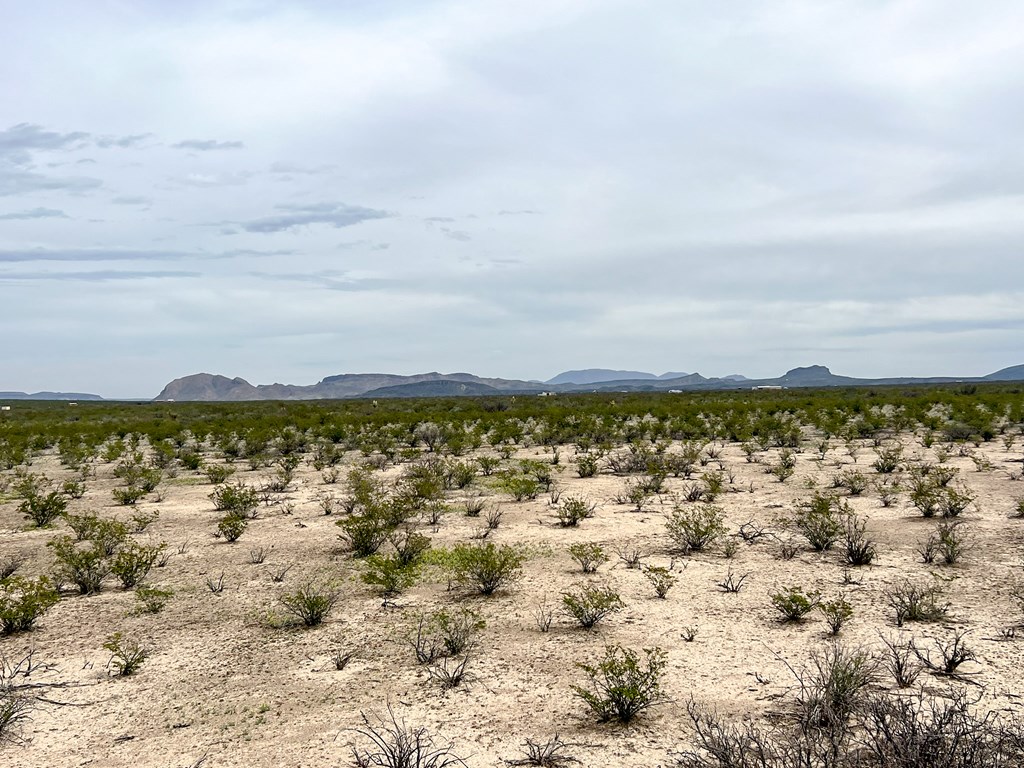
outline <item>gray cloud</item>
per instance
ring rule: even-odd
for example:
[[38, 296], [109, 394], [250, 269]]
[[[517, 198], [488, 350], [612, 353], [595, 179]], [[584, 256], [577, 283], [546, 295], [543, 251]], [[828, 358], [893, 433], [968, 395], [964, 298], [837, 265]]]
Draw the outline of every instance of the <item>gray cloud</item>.
[[166, 270], [142, 271], [95, 270], [97, 271], [65, 272], [0, 272], [0, 282], [45, 282], [49, 281], [66, 282], [98, 282], [176, 278], [197, 278], [202, 276], [201, 272]]
[[32, 151], [66, 149], [71, 147], [80, 146], [89, 138], [89, 134], [84, 132], [61, 133], [44, 129], [38, 125], [27, 123], [20, 123], [0, 132], [0, 158], [16, 164], [23, 165], [29, 163]]
[[153, 133], [138, 134], [121, 136], [102, 136], [95, 139], [96, 146], [103, 148], [109, 148], [113, 147], [120, 148], [135, 148], [147, 140], [153, 138]]
[[22, 249], [0, 249], [0, 263], [35, 262], [53, 261], [60, 262], [142, 261], [217, 260], [251, 257], [280, 257], [290, 255], [294, 252], [287, 250], [276, 250], [238, 249], [215, 252], [117, 248], [46, 248], [37, 247]]
[[306, 166], [299, 164], [275, 162], [270, 165], [270, 172], [274, 174], [293, 176], [297, 175], [301, 176], [305, 175], [310, 176], [328, 173], [336, 169], [336, 166], [331, 165], [311, 166]]
[[80, 176], [60, 177], [19, 170], [6, 171], [0, 166], [0, 196], [17, 196], [28, 195], [40, 192], [65, 192], [73, 194], [81, 194], [95, 190], [104, 184], [100, 179]]
[[242, 223], [242, 227], [248, 232], [259, 233], [275, 233], [318, 224], [323, 224], [336, 228], [351, 226], [368, 220], [388, 218], [393, 215], [385, 211], [338, 203], [319, 203], [304, 205], [280, 205], [276, 208], [289, 212], [279, 215], [266, 217]]
[[209, 140], [187, 139], [171, 145], [173, 148], [200, 151], [204, 152], [211, 151], [231, 150], [244, 148], [244, 143], [240, 141], [225, 141]]
[[152, 198], [139, 195], [122, 195], [111, 198], [111, 203], [118, 205], [148, 205], [153, 202]]
[[0, 214], [0, 220], [27, 220], [49, 218], [70, 218], [61, 210], [39, 207], [34, 209], [4, 214]]

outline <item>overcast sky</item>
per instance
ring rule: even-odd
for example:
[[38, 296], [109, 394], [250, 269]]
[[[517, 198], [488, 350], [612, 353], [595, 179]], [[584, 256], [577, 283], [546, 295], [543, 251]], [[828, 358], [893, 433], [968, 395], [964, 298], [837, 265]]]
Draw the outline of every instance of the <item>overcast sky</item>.
[[846, 376], [981, 374], [1024, 361], [1024, 4], [1011, 0], [838, 1], [532, 0], [353, 0], [332, 2], [42, 0], [5, 4], [0, 41], [0, 390], [82, 390], [110, 397], [154, 396], [169, 379], [199, 371], [303, 385], [340, 372], [466, 371], [488, 376], [546, 379], [565, 369], [591, 366], [773, 377], [796, 365], [823, 364]]

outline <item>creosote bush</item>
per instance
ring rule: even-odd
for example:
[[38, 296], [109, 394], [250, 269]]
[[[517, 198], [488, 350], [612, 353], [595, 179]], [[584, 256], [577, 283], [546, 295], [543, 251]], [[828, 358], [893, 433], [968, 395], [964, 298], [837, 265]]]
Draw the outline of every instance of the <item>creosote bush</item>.
[[307, 582], [295, 591], [281, 596], [279, 600], [285, 611], [300, 621], [307, 627], [319, 626], [330, 613], [339, 599], [340, 594], [334, 587]]
[[115, 632], [103, 643], [103, 648], [111, 652], [111, 658], [108, 663], [113, 675], [123, 677], [132, 676], [149, 656], [149, 650], [141, 645], [138, 640], [125, 638], [121, 632]]
[[773, 605], [782, 615], [783, 622], [800, 622], [819, 605], [820, 593], [813, 591], [806, 593], [798, 587], [789, 587], [771, 595], [771, 601]]
[[7, 635], [29, 631], [34, 628], [35, 622], [51, 607], [59, 601], [59, 595], [48, 578], [44, 576], [34, 580], [15, 576], [0, 581], [0, 634]]
[[579, 586], [576, 590], [562, 593], [562, 599], [563, 611], [572, 618], [584, 629], [591, 629], [608, 616], [623, 609], [625, 605], [616, 591], [610, 587], [584, 584]]
[[684, 554], [703, 551], [713, 544], [718, 537], [725, 533], [724, 512], [719, 506], [703, 503], [690, 506], [676, 506], [666, 522], [667, 531], [672, 541], [674, 550]]
[[851, 513], [850, 504], [833, 493], [825, 493], [816, 490], [811, 499], [800, 504], [795, 520], [796, 527], [807, 539], [814, 551], [827, 551], [843, 536], [846, 520]]
[[665, 652], [658, 647], [643, 649], [643, 660], [636, 651], [618, 646], [606, 646], [604, 657], [595, 664], [576, 663], [583, 670], [589, 679], [586, 686], [573, 685], [572, 690], [601, 722], [615, 720], [622, 723], [629, 723], [644, 711], [662, 701], [661, 678], [667, 663]]
[[568, 551], [573, 560], [577, 562], [584, 573], [592, 573], [596, 572], [600, 565], [606, 562], [610, 559], [602, 547], [598, 544], [590, 542], [582, 542], [573, 544], [568, 547]]
[[439, 562], [449, 574], [453, 581], [472, 587], [481, 594], [489, 595], [518, 581], [522, 574], [522, 566], [527, 556], [521, 548], [505, 544], [498, 546], [491, 542], [477, 545], [457, 544], [449, 550], [435, 550], [433, 554], [435, 562]]

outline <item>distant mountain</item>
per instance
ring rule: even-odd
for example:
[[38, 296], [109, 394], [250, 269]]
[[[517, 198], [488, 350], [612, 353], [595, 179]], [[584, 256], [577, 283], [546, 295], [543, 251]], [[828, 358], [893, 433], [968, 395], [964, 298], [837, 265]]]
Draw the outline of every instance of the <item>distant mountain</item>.
[[632, 380], [651, 380], [659, 378], [652, 373], [633, 371], [602, 369], [567, 370], [544, 382], [550, 385], [577, 384], [590, 384], [609, 381]]
[[1008, 367], [987, 375], [982, 378], [986, 381], [1019, 381], [1024, 380], [1024, 365]]
[[[699, 374], [666, 373], [659, 376], [643, 372], [596, 369], [565, 372], [546, 382], [485, 378], [466, 373], [443, 374], [436, 372], [406, 376], [390, 374], [345, 374], [330, 376], [313, 385], [253, 385], [243, 379], [203, 373], [176, 379], [165, 386], [155, 400], [207, 401], [288, 400], [405, 397], [475, 396], [502, 394], [535, 394], [543, 390], [558, 392], [646, 392], [730, 390], [764, 387], [802, 388], [928, 384], [995, 381], [1024, 381], [1024, 364], [1007, 368], [984, 377], [879, 378], [867, 379], [836, 375], [823, 365], [792, 368], [780, 377], [765, 379], [748, 379], [736, 373], [722, 378], [707, 378]], [[60, 399], [101, 399], [94, 395], [59, 395]], [[38, 399], [57, 399], [56, 393], [39, 393], [30, 397]]]
[[37, 400], [98, 401], [104, 399], [100, 396], [95, 394], [83, 393], [47, 392], [40, 392], [32, 393], [5, 391], [0, 391], [0, 400]]
[[440, 397], [482, 396], [503, 394], [501, 390], [488, 385], [476, 382], [465, 382], [450, 380], [425, 381], [378, 388], [364, 393], [361, 397], [372, 398], [395, 398]]
[[[440, 396], [444, 387], [436, 388], [436, 394], [411, 394], [407, 395], [377, 394], [381, 391], [403, 386], [444, 382], [467, 385], [470, 389], [481, 386], [487, 388], [487, 393], [526, 391], [538, 391], [538, 383], [513, 380], [481, 378], [467, 373], [444, 374], [432, 372], [408, 376], [389, 374], [345, 374], [327, 377], [314, 385], [287, 385], [283, 384], [253, 385], [243, 379], [200, 373], [176, 379], [168, 384], [155, 399], [159, 401], [237, 401], [270, 400], [339, 399], [363, 396], [397, 397]], [[465, 394], [466, 390], [458, 392], [453, 388], [451, 394]], [[428, 386], [423, 392], [431, 391]]]

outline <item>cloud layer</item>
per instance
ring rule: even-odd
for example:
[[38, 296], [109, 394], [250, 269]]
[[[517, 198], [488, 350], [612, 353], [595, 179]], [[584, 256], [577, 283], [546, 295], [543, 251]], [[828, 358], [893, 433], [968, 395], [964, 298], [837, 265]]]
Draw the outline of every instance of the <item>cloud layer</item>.
[[953, 0], [807, 3], [584, 0], [359, 3], [219, 1], [176, 6], [172, 25], [162, 3], [142, 2], [130, 15], [111, 0], [61, 4], [61, 14], [26, 4], [11, 8], [0, 41], [14, 78], [0, 84], [0, 324], [6, 331], [2, 389], [95, 391], [108, 396], [151, 396], [171, 377], [206, 369], [259, 382], [309, 383], [329, 374], [360, 371], [470, 370], [485, 375], [546, 379], [560, 370], [595, 366], [766, 376], [812, 362], [858, 376], [980, 374], [1023, 361], [1024, 291], [1024, 164], [1018, 146], [1023, 124], [1024, 7], [1005, 0], [970, 8]]

